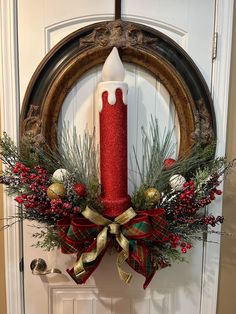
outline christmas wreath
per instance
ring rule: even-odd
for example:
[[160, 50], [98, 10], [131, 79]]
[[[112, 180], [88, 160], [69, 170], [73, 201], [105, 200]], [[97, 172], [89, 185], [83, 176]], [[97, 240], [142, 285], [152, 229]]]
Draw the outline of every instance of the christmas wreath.
[[125, 282], [130, 282], [131, 276], [122, 269], [123, 262], [127, 262], [131, 268], [145, 277], [144, 289], [146, 288], [157, 270], [169, 266], [175, 261], [183, 261], [186, 253], [193, 247], [195, 240], [203, 240], [205, 232], [213, 232], [214, 227], [223, 222], [223, 217], [207, 213], [206, 206], [223, 193], [219, 188], [224, 175], [234, 163], [228, 163], [225, 158], [213, 158], [215, 145], [203, 147], [199, 145], [192, 147], [191, 150], [177, 160], [172, 158], [175, 148], [172, 139], [172, 131], [167, 132], [165, 136], [160, 136], [156, 119], [152, 119], [149, 134], [142, 128], [143, 154], [139, 159], [134, 149], [134, 164], [129, 172], [134, 175], [130, 179], [134, 186], [129, 208], [118, 216], [111, 218], [104, 214], [104, 205], [101, 199], [102, 193], [99, 176], [98, 148], [95, 143], [95, 135], [86, 133], [80, 138], [75, 132], [64, 131], [56, 151], [51, 151], [48, 146], [36, 147], [30, 138], [24, 138], [18, 149], [5, 132], [0, 142], [1, 158], [5, 166], [0, 178], [0, 182], [5, 185], [8, 195], [14, 195], [18, 205], [16, 215], [8, 218], [5, 227], [24, 219], [39, 223], [37, 231], [33, 235], [36, 239], [35, 246], [47, 249], [60, 248], [63, 254], [77, 253], [77, 261], [72, 269], [67, 270], [76, 283], [84, 283], [96, 268], [109, 247], [114, 247], [117, 252], [117, 266], [120, 278]]

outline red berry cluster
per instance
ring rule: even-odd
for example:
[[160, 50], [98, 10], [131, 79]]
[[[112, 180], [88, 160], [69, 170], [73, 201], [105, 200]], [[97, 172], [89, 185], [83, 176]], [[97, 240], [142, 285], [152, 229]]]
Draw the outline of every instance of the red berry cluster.
[[21, 183], [31, 190], [33, 192], [38, 192], [42, 191], [44, 192], [46, 191], [49, 180], [47, 175], [47, 171], [39, 166], [35, 166], [33, 170], [33, 172], [30, 168], [19, 162], [17, 162], [13, 168], [13, 173], [19, 175], [17, 176], [21, 178]]
[[180, 220], [180, 218], [192, 216], [201, 208], [202, 208], [208, 205], [214, 200], [216, 195], [221, 195], [222, 193], [223, 192], [215, 187], [220, 184], [217, 180], [210, 182], [209, 181], [209, 186], [206, 186], [206, 195], [200, 199], [197, 199], [197, 198], [194, 181], [190, 180], [189, 182], [184, 183], [183, 187], [183, 191], [174, 200], [171, 204], [171, 210], [173, 214], [175, 220]]
[[216, 195], [221, 195], [222, 193], [222, 191], [214, 187], [215, 188], [212, 188], [209, 192], [209, 194], [199, 200], [196, 204], [196, 207], [197, 205], [199, 209], [200, 208], [204, 207], [208, 205], [214, 200], [215, 200]]
[[186, 242], [182, 242], [181, 245], [181, 252], [185, 254], [185, 252], [186, 254], [188, 249], [189, 251], [192, 247], [191, 244]]
[[[47, 189], [51, 182], [50, 181], [47, 174], [47, 171], [39, 166], [35, 166], [33, 170], [25, 166], [21, 163], [17, 162], [13, 168], [13, 173], [20, 177], [23, 188], [27, 192], [22, 194], [15, 197], [15, 201], [20, 204], [23, 204], [26, 210], [25, 215], [30, 218], [37, 218], [37, 220], [50, 222], [51, 221], [56, 221], [65, 217], [72, 218], [76, 216], [80, 213], [80, 207], [75, 204], [71, 201], [64, 201], [60, 198], [51, 200], [47, 198]], [[80, 193], [84, 196], [86, 192], [85, 186], [79, 184], [75, 187], [77, 187]]]
[[206, 225], [212, 225], [210, 226], [215, 227], [218, 223], [222, 224], [224, 220], [224, 217], [223, 216], [219, 216], [215, 217], [212, 215], [207, 216], [203, 217], [203, 223]]
[[28, 175], [26, 174], [30, 172], [30, 168], [25, 166], [25, 165], [20, 162], [16, 162], [16, 163], [13, 168], [12, 171], [14, 174], [18, 174], [23, 180], [26, 176]]
[[21, 163], [17, 162], [14, 167], [13, 169], [13, 173], [17, 174], [21, 179], [21, 183], [23, 184], [24, 188], [28, 193], [24, 193], [20, 196], [18, 196], [14, 199], [20, 204], [24, 204], [26, 208], [32, 208], [36, 207], [38, 200], [45, 201], [46, 194], [48, 183], [49, 185], [49, 180], [47, 175], [47, 171], [39, 166], [35, 166], [33, 171], [29, 168], [25, 166]]
[[178, 246], [180, 241], [180, 237], [178, 235], [172, 234], [170, 235], [171, 247], [173, 248], [177, 248], [177, 246]]
[[72, 218], [80, 213], [80, 207], [78, 206], [73, 206], [73, 204], [69, 202], [63, 202], [62, 199], [54, 199], [50, 201], [50, 212], [55, 214], [59, 217], [68, 217]]
[[198, 209], [195, 205], [195, 186], [193, 181], [191, 179], [189, 182], [185, 182], [183, 186], [184, 189], [183, 190], [177, 198], [173, 207], [174, 218], [176, 219], [180, 216], [188, 214], [188, 215], [192, 215], [195, 214]]
[[183, 253], [187, 253], [187, 250], [190, 250], [192, 248], [191, 244], [184, 241], [181, 241], [181, 239], [179, 235], [173, 234], [171, 236], [170, 234], [171, 247], [173, 248], [177, 248], [179, 245], [181, 248], [181, 252]]

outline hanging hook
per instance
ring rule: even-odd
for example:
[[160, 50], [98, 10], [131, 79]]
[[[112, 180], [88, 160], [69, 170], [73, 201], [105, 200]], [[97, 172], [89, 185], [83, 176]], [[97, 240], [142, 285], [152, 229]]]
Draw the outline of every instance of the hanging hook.
[[121, 0], [115, 0], [115, 20], [120, 19], [121, 19]]

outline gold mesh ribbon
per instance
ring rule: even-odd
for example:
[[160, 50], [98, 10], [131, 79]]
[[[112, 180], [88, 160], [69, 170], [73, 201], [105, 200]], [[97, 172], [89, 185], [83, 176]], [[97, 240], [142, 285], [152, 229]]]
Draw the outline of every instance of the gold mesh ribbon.
[[125, 212], [118, 216], [112, 221], [104, 217], [96, 211], [92, 210], [87, 206], [85, 210], [81, 214], [90, 221], [97, 225], [105, 226], [102, 230], [98, 235], [96, 239], [96, 247], [93, 251], [89, 252], [82, 253], [79, 259], [76, 263], [74, 267], [74, 272], [76, 277], [78, 278], [82, 276], [86, 273], [84, 266], [86, 263], [90, 263], [96, 260], [96, 259], [106, 247], [108, 232], [115, 235], [117, 241], [122, 249], [122, 251], [118, 254], [116, 263], [120, 279], [125, 283], [129, 283], [131, 279], [132, 275], [122, 270], [121, 267], [129, 255], [129, 242], [122, 233], [120, 229], [120, 226], [125, 224], [136, 216], [135, 211], [131, 207], [125, 211]]

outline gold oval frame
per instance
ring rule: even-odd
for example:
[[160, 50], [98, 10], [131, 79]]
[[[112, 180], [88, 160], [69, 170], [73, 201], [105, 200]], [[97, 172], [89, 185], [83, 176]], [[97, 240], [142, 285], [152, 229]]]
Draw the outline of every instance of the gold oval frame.
[[105, 61], [113, 46], [118, 47], [121, 58], [125, 62], [132, 63], [140, 66], [152, 73], [166, 88], [172, 97], [178, 116], [180, 127], [180, 155], [187, 151], [195, 143], [209, 144], [216, 139], [216, 132], [215, 117], [212, 100], [206, 83], [200, 72], [192, 60], [183, 49], [167, 36], [153, 29], [143, 25], [120, 20], [97, 23], [81, 29], [68, 36], [56, 45], [44, 58], [36, 70], [30, 82], [25, 95], [20, 120], [20, 137], [31, 137], [36, 144], [46, 143], [54, 150], [57, 146], [57, 128], [59, 115], [65, 98], [68, 93], [85, 72]]

